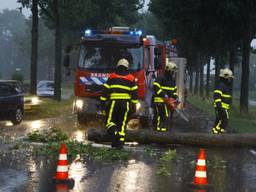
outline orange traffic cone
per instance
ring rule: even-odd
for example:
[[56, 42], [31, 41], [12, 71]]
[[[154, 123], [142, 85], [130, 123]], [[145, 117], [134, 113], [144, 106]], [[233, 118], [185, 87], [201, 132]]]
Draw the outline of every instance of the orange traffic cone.
[[65, 144], [61, 144], [60, 150], [59, 153], [59, 158], [58, 162], [57, 169], [55, 177], [56, 180], [64, 181], [68, 180], [68, 169], [67, 152], [67, 146]]
[[54, 178], [54, 180], [57, 185], [56, 187], [61, 188], [59, 189], [64, 188], [64, 190], [67, 185], [69, 189], [72, 189], [74, 186], [74, 180], [71, 178], [69, 178], [68, 171], [68, 167], [67, 152], [67, 148], [66, 144], [61, 144], [61, 146], [59, 152], [59, 157], [58, 161], [56, 174]]
[[208, 185], [206, 169], [206, 158], [204, 149], [200, 149], [199, 155], [198, 156], [196, 170], [194, 180], [194, 184], [197, 185]]

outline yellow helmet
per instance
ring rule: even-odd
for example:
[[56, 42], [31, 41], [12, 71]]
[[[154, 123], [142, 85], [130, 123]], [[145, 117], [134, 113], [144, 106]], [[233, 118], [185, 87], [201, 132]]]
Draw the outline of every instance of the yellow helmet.
[[220, 69], [220, 72], [219, 77], [222, 77], [227, 79], [230, 78], [234, 78], [233, 73], [230, 69], [226, 68], [224, 69]]
[[168, 61], [167, 63], [166, 61], [165, 70], [168, 71], [176, 71], [177, 69], [177, 65], [172, 61]]
[[125, 59], [123, 58], [119, 60], [117, 64], [117, 68], [119, 66], [123, 66], [127, 68], [129, 67], [129, 62]]

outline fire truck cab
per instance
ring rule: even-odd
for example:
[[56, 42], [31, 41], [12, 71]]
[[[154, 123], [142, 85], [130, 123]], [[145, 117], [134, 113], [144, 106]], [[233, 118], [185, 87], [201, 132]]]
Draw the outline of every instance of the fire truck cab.
[[152, 119], [153, 113], [151, 109], [152, 88], [153, 82], [158, 73], [164, 68], [166, 58], [164, 45], [157, 44], [155, 37], [153, 36], [144, 35], [141, 30], [132, 30], [127, 27], [114, 27], [103, 31], [92, 30], [86, 29], [81, 39], [79, 58], [74, 85], [75, 100], [73, 109], [77, 116], [79, 123], [84, 123], [93, 117], [97, 117], [100, 105], [100, 98], [103, 89], [103, 85], [114, 70], [119, 59], [124, 58], [129, 61], [129, 72], [134, 75], [137, 81], [139, 102], [136, 107], [137, 112], [136, 113], [142, 125], [145, 125], [149, 119]]

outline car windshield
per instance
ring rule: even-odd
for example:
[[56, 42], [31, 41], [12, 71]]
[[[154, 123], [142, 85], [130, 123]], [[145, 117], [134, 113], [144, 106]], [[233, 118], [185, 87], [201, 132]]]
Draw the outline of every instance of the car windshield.
[[132, 70], [137, 70], [142, 68], [143, 58], [143, 51], [142, 47], [136, 46], [138, 47], [129, 47], [131, 48], [123, 47], [105, 46], [101, 47], [87, 46], [82, 45], [81, 49], [80, 50], [79, 67], [87, 69], [114, 69], [119, 59], [124, 58], [126, 58], [129, 62], [129, 69]]
[[19, 93], [26, 93], [27, 89], [27, 87], [25, 87], [25, 85], [18, 81], [11, 80], [7, 80], [5, 81], [0, 81], [3, 83], [7, 84], [11, 86]]
[[40, 83], [37, 88], [42, 89], [54, 89], [54, 83], [52, 82], [43, 82], [45, 83]]
[[4, 96], [8, 96], [12, 94], [11, 87], [9, 85], [5, 84], [0, 84], [0, 97]]

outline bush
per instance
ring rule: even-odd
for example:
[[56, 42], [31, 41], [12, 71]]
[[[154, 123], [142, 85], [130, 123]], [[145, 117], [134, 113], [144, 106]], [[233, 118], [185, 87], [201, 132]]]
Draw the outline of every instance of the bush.
[[23, 82], [24, 78], [24, 76], [20, 73], [16, 72], [12, 74], [12, 80], [16, 80], [22, 82]]

